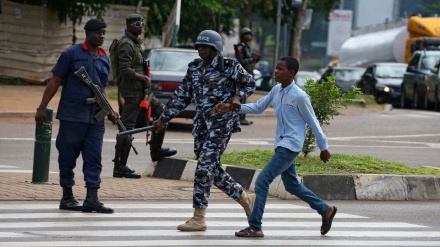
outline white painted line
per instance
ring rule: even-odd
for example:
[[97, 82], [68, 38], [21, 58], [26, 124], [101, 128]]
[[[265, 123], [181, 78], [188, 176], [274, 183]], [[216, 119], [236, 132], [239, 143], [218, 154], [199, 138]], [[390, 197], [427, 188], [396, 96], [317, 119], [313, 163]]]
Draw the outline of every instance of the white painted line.
[[400, 135], [382, 136], [360, 136], [342, 137], [328, 137], [329, 140], [344, 140], [363, 139], [376, 139], [395, 138], [399, 138], [418, 137], [429, 137], [440, 136], [440, 134], [432, 133], [430, 134], [426, 134], [408, 135]]
[[252, 239], [236, 239], [232, 240], [226, 240], [222, 239], [218, 240], [205, 239], [199, 240], [188, 240], [184, 239], [174, 240], [149, 240], [127, 241], [80, 241], [76, 240], [62, 241], [32, 242], [1, 242], [2, 246], [15, 247], [37, 247], [44, 246], [48, 247], [81, 246], [214, 246], [212, 245], [221, 246], [263, 246], [268, 245], [277, 246], [413, 246], [433, 246], [437, 247], [440, 246], [440, 241], [388, 241], [344, 240], [330, 240], [326, 237], [321, 240], [278, 240]]
[[[234, 236], [235, 231], [239, 231], [240, 227], [235, 230], [213, 230], [193, 232], [181, 232], [177, 230], [112, 230], [80, 231], [34, 231], [32, 230], [28, 231], [24, 234], [18, 234], [14, 232], [0, 232], [0, 237], [7, 238], [29, 236], [33, 237], [38, 236], [51, 237], [49, 236], [64, 237], [109, 237], [113, 236], [122, 237], [136, 237], [175, 236], [179, 237], [198, 236]], [[428, 231], [361, 231], [331, 231], [328, 236], [335, 237], [358, 237], [379, 238], [383, 237], [392, 238], [440, 238], [440, 232]], [[276, 237], [282, 236], [291, 237], [309, 237], [320, 236], [319, 229], [313, 230], [264, 230], [264, 234], [267, 236]]]
[[[33, 173], [33, 170], [24, 170], [12, 169], [14, 170], [10, 169], [0, 169], [0, 173], [15, 173], [19, 174], [18, 173], [22, 174]], [[53, 174], [57, 173], [59, 172], [54, 172], [50, 171], [48, 172]]]
[[20, 167], [14, 166], [4, 165], [0, 165], [0, 169], [8, 168], [9, 169], [20, 169]]
[[[116, 204], [106, 203], [106, 205], [112, 208], [117, 209], [172, 209], [193, 210], [192, 205], [187, 203], [175, 204], [136, 204], [132, 203], [122, 204]], [[41, 209], [54, 209], [58, 210], [59, 205], [59, 201], [50, 203], [22, 204], [20, 203], [12, 205], [13, 204], [0, 204], [0, 209], [9, 209], [13, 210], [28, 209], [32, 209], [36, 210]], [[284, 209], [288, 210], [297, 209], [306, 209], [310, 210], [310, 208], [305, 206], [301, 206], [293, 204], [267, 204], [265, 208], [268, 209]], [[215, 209], [243, 209], [238, 203], [228, 204], [224, 204], [210, 203], [208, 210]]]
[[[193, 217], [193, 212], [176, 213], [172, 212], [156, 213], [158, 212], [140, 212], [120, 213], [116, 212], [113, 214], [99, 214], [93, 213], [71, 212], [61, 212], [57, 213], [20, 213], [0, 214], [0, 219], [28, 219], [67, 218], [178, 218], [185, 219]], [[321, 219], [320, 215], [316, 213], [265, 213], [264, 218], [299, 219]], [[361, 219], [366, 217], [342, 213], [338, 213], [337, 218], [342, 219]], [[205, 218], [225, 218], [225, 213], [207, 213]], [[244, 211], [243, 213], [227, 213], [228, 218], [236, 218], [245, 217]]]
[[[135, 227], [175, 227], [180, 224], [182, 224], [184, 220], [179, 221], [66, 221], [46, 222], [48, 221], [40, 222], [14, 222], [0, 223], [0, 229], [11, 229], [18, 228], [16, 229], [30, 228], [34, 230], [38, 228], [50, 228], [73, 227], [82, 227], [86, 226], [91, 227], [97, 227], [101, 228], [106, 227], [122, 227], [126, 226]], [[357, 229], [362, 228], [420, 228], [430, 228], [425, 226], [400, 222], [340, 222], [337, 221], [332, 224], [332, 229], [339, 228], [353, 228]], [[319, 221], [312, 222], [312, 221], [303, 222], [299, 221], [292, 221], [288, 222], [284, 221], [268, 221], [264, 223], [265, 229], [270, 228], [315, 228], [319, 229], [321, 222]], [[238, 229], [243, 228], [246, 224], [245, 220], [243, 221], [213, 221], [207, 220], [206, 223], [209, 228], [220, 227], [235, 227]]]

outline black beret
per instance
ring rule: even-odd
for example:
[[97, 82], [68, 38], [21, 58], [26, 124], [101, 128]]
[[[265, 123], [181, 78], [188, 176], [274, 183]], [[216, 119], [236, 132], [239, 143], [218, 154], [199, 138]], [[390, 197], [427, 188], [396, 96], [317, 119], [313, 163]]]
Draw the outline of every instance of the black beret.
[[143, 17], [141, 15], [137, 14], [129, 14], [126, 18], [126, 20], [127, 22], [132, 21], [143, 21]]
[[107, 27], [107, 24], [104, 22], [98, 19], [91, 19], [85, 24], [84, 29], [84, 30], [88, 31], [92, 31]]

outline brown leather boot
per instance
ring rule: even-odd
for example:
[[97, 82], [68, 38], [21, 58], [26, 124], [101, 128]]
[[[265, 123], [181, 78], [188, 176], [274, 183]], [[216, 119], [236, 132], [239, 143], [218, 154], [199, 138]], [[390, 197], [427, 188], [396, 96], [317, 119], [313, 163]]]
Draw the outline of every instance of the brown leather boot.
[[236, 201], [242, 206], [245, 211], [248, 221], [251, 214], [253, 209], [256, 196], [254, 193], [250, 194], [248, 194], [244, 191], [243, 191], [239, 198]]
[[185, 231], [191, 231], [189, 232], [196, 231], [206, 231], [207, 227], [205, 221], [205, 217], [206, 209], [204, 208], [195, 208], [194, 215], [190, 220], [185, 223], [178, 226], [176, 230]]

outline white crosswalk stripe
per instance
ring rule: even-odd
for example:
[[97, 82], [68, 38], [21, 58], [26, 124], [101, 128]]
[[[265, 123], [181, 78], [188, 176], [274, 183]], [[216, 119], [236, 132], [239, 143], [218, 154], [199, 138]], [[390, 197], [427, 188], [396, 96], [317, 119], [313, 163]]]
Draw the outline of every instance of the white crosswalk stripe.
[[265, 210], [264, 219], [264, 238], [254, 239], [238, 238], [234, 236], [234, 232], [247, 226], [246, 218], [242, 209], [237, 203], [212, 203], [208, 209], [206, 216], [207, 231], [201, 232], [178, 232], [175, 227], [192, 216], [192, 206], [177, 201], [174, 203], [161, 204], [137, 203], [125, 203], [105, 204], [115, 209], [115, 214], [103, 214], [63, 211], [57, 209], [58, 202], [40, 202], [32, 204], [20, 203], [0, 202], [0, 246], [121, 246], [308, 246], [440, 246], [440, 231], [435, 231], [426, 226], [401, 222], [387, 222], [369, 218], [361, 215], [356, 215], [339, 212], [336, 217], [331, 230], [326, 236], [320, 236], [319, 229], [321, 222], [320, 216], [307, 207], [297, 205], [293, 203], [280, 203], [269, 201]]

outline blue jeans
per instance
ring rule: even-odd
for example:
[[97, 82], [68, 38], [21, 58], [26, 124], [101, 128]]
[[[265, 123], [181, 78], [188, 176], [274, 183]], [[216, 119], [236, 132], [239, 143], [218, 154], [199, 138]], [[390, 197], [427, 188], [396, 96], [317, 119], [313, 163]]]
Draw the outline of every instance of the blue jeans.
[[295, 152], [283, 147], [277, 147], [275, 150], [275, 154], [268, 163], [261, 171], [258, 176], [255, 185], [255, 190], [256, 198], [253, 210], [249, 220], [249, 225], [254, 228], [258, 229], [262, 229], [262, 219], [268, 194], [269, 186], [277, 176], [281, 174], [281, 177], [284, 185], [287, 192], [299, 198], [309, 204], [311, 208], [317, 211], [320, 215], [324, 215], [328, 211], [329, 207], [323, 200], [319, 198], [311, 191], [298, 181], [296, 175], [296, 165], [295, 158], [299, 153]]

